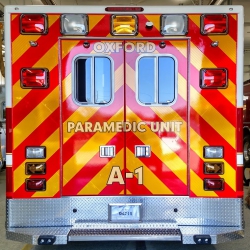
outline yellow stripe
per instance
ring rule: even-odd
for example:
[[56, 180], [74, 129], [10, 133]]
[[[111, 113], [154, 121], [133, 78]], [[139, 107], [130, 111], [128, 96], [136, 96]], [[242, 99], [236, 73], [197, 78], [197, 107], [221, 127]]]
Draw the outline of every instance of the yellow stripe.
[[46, 181], [46, 190], [41, 192], [36, 192], [31, 196], [35, 198], [38, 197], [52, 197], [58, 193], [60, 186], [60, 178], [59, 169], [50, 179]]
[[[198, 133], [191, 128], [190, 129], [190, 142], [191, 142], [190, 146], [191, 148], [198, 156], [200, 158], [204, 161], [207, 161], [207, 159], [204, 159], [203, 156], [203, 147], [208, 145], [208, 143], [201, 137], [200, 137]], [[225, 166], [225, 168], [224, 175], [222, 176], [227, 184], [235, 191], [236, 191], [236, 170], [223, 159], [220, 159], [220, 161], [224, 162]], [[199, 189], [203, 189], [203, 182], [200, 187], [196, 186], [194, 187], [197, 187]], [[194, 193], [197, 192], [196, 190], [191, 188], [191, 189]], [[192, 184], [195, 180], [194, 181], [191, 177], [191, 182]]]
[[79, 39], [75, 40], [62, 40], [62, 51], [61, 49], [62, 54], [62, 58], [63, 58], [68, 55], [73, 48], [79, 43]]
[[27, 244], [21, 249], [24, 250], [31, 250], [33, 247], [33, 245]]
[[98, 195], [107, 185], [108, 179], [110, 175], [111, 170], [113, 166], [119, 166], [121, 171], [123, 171], [124, 167], [123, 165], [124, 149], [120, 150], [116, 156], [110, 161], [90, 180], [86, 186], [82, 188], [78, 195]]
[[236, 147], [236, 143], [235, 138], [236, 130], [234, 126], [229, 122], [202, 96], [191, 86], [190, 85], [191, 101], [191, 105], [194, 110], [212, 127], [231, 145], [235, 150]]
[[[212, 35], [214, 36], [210, 37], [213, 41], [218, 41], [219, 43], [219, 48], [234, 62], [236, 62], [236, 43], [232, 38], [230, 35]], [[200, 29], [200, 16], [198, 15], [189, 15], [189, 17]]]
[[[146, 132], [142, 133], [140, 132], [136, 132], [135, 135], [146, 145], [151, 145], [152, 152], [163, 162], [166, 163], [169, 169], [186, 185], [187, 183], [187, 167], [185, 163], [180, 159], [178, 155], [174, 152], [153, 132], [146, 126], [145, 125]], [[142, 120], [127, 107], [127, 116], [130, 121], [136, 121], [137, 123], [141, 121]]]
[[[58, 55], [58, 47], [56, 42], [45, 55], [35, 64], [34, 63], [33, 67], [49, 68], [48, 69], [50, 72], [54, 67], [58, 65], [58, 58], [54, 55]], [[13, 106], [17, 105], [31, 90], [29, 89], [22, 89], [20, 86], [20, 80], [19, 80], [14, 84], [13, 89]], [[59, 101], [59, 94], [57, 98]]]
[[16, 149], [31, 133], [55, 111], [59, 106], [59, 89], [57, 86], [48, 96], [25, 117], [14, 129], [13, 132], [13, 148]]
[[230, 15], [236, 20], [237, 20], [237, 15]]
[[203, 187], [203, 181], [191, 168], [190, 173], [190, 179], [191, 177], [190, 186], [192, 191], [195, 195], [203, 197], [218, 197], [218, 195], [213, 191], [205, 191]]
[[[58, 129], [50, 136], [40, 145], [45, 146], [46, 146], [47, 151], [46, 152], [46, 157], [45, 161], [47, 161], [59, 148], [59, 129]], [[14, 192], [23, 184], [25, 179], [30, 177], [29, 175], [25, 175], [25, 162], [31, 162], [29, 161], [31, 160], [27, 159], [15, 169], [14, 174]], [[41, 159], [32, 159], [32, 162], [41, 162]], [[57, 186], [57, 181], [56, 184], [55, 186]], [[58, 188], [59, 190], [59, 185]]]
[[[129, 172], [134, 173], [134, 170], [139, 167], [142, 166], [143, 166], [143, 186], [145, 186], [152, 194], [159, 195], [172, 195], [173, 193], [154, 173], [137, 158], [135, 157], [134, 153], [132, 153], [127, 147], [126, 154], [127, 162], [130, 164], [127, 164], [127, 170], [128, 168]], [[135, 174], [133, 178], [137, 178]]]
[[[20, 35], [13, 41], [12, 46], [12, 64], [16, 62], [30, 47], [29, 41], [36, 41], [42, 36], [40, 35]], [[49, 27], [51, 27], [55, 21], [57, 21], [59, 17], [59, 15], [49, 15], [48, 19]]]
[[[81, 170], [83, 166], [87, 164], [94, 156], [96, 154], [99, 152], [99, 146], [102, 145], [106, 145], [108, 141], [112, 139], [115, 135], [117, 133], [113, 132], [107, 133], [102, 133], [96, 132], [78, 151], [78, 152], [73, 155], [64, 165], [63, 168], [64, 172], [63, 183], [64, 186]], [[122, 121], [124, 116], [123, 112], [123, 108], [122, 108], [107, 122], [109, 123], [112, 121]]]
[[131, 195], [132, 193], [127, 189], [126, 188], [126, 193], [127, 195]]

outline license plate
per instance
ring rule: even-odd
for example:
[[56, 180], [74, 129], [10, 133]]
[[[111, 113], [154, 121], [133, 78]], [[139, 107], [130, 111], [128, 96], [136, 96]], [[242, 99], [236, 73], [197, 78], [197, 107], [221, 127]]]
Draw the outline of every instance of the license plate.
[[130, 222], [140, 222], [141, 220], [141, 212], [142, 204], [140, 203], [127, 203], [125, 204], [109, 204], [109, 222], [125, 222], [123, 223]]

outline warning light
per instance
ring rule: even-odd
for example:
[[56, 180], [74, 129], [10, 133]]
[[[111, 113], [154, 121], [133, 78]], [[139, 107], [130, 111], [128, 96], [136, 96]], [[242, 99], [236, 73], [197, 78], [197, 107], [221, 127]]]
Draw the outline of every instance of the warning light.
[[43, 14], [22, 14], [20, 17], [20, 33], [23, 34], [47, 34], [48, 32], [48, 19], [47, 15]]
[[185, 35], [187, 32], [187, 19], [188, 21], [187, 15], [182, 15], [178, 14], [178, 15], [169, 14], [167, 15], [162, 15], [161, 18], [161, 34], [164, 35]]
[[216, 146], [211, 146], [213, 147], [207, 146], [205, 146], [204, 149], [204, 158], [223, 158], [223, 147], [219, 146], [218, 147]]
[[46, 188], [46, 180], [44, 179], [26, 179], [26, 190], [29, 191], [44, 191]]
[[138, 33], [137, 16], [135, 15], [114, 15], [110, 18], [112, 18], [112, 27], [111, 34], [114, 35], [135, 35]]
[[204, 182], [204, 189], [207, 190], [224, 190], [224, 179], [205, 179]]
[[26, 147], [26, 158], [29, 159], [41, 159], [45, 158], [45, 149], [47, 149], [43, 146], [39, 147]]
[[205, 162], [204, 165], [204, 173], [207, 174], [217, 174], [219, 175], [224, 173], [224, 163], [222, 162]]
[[201, 69], [200, 72], [200, 87], [204, 89], [221, 88], [227, 88], [228, 83], [227, 78], [227, 69], [223, 69], [225, 68], [221, 69]]
[[21, 70], [21, 87], [24, 88], [48, 88], [48, 69], [42, 68], [24, 68], [22, 69]]
[[46, 166], [45, 163], [34, 163], [36, 162], [32, 163], [29, 162], [25, 163], [25, 171], [26, 175], [39, 174], [45, 174], [46, 170]]
[[201, 32], [203, 35], [216, 34], [227, 34], [228, 32], [228, 16], [225, 14], [207, 14], [201, 16]]

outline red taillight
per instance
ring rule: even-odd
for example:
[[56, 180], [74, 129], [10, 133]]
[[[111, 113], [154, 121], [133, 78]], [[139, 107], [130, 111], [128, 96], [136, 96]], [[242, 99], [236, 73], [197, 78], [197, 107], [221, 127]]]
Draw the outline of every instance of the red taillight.
[[21, 71], [21, 87], [24, 88], [47, 88], [48, 86], [48, 71], [47, 69], [23, 68]]
[[26, 190], [29, 191], [44, 191], [46, 188], [46, 180], [44, 179], [26, 179]]
[[209, 14], [205, 15], [202, 15], [201, 18], [201, 33], [204, 34], [227, 34], [228, 30], [228, 19], [227, 15], [223, 14]]
[[47, 15], [43, 14], [22, 14], [20, 18], [20, 24], [21, 34], [47, 34], [48, 30], [47, 25]]
[[205, 179], [204, 182], [204, 189], [207, 190], [224, 190], [224, 179]]
[[110, 12], [141, 12], [145, 10], [141, 7], [107, 7], [106, 6], [105, 11]]
[[203, 88], [226, 88], [227, 86], [227, 70], [225, 69], [201, 69], [200, 74], [200, 87]]

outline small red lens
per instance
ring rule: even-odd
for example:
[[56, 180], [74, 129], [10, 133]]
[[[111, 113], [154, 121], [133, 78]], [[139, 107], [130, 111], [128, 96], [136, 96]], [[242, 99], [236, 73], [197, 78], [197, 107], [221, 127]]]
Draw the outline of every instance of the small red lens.
[[105, 11], [110, 12], [141, 12], [145, 10], [141, 7], [107, 7], [106, 6]]
[[29, 179], [27, 180], [26, 181], [26, 190], [29, 191], [41, 191], [45, 190], [45, 179]]
[[46, 20], [46, 15], [42, 14], [24, 14], [22, 15], [21, 16], [21, 33], [33, 34], [45, 34], [47, 33]]
[[21, 71], [21, 86], [24, 88], [47, 88], [48, 86], [48, 78], [47, 73], [48, 75], [48, 70], [46, 69], [41, 69], [27, 68], [23, 68]]
[[203, 88], [226, 88], [227, 86], [227, 70], [225, 69], [202, 69], [201, 72], [200, 87]]
[[215, 33], [219, 34], [223, 34], [227, 33], [228, 29], [228, 20], [227, 15], [223, 14], [215, 14], [211, 15], [203, 15], [202, 18], [202, 26], [201, 24], [202, 29], [202, 31], [201, 29], [202, 34], [211, 34]]
[[223, 190], [224, 188], [224, 180], [222, 179], [205, 179], [204, 182], [204, 186], [205, 190]]

